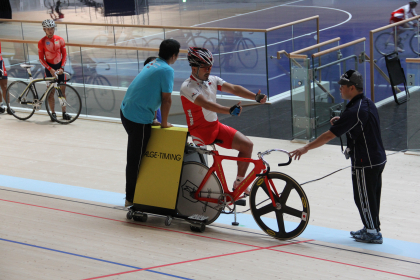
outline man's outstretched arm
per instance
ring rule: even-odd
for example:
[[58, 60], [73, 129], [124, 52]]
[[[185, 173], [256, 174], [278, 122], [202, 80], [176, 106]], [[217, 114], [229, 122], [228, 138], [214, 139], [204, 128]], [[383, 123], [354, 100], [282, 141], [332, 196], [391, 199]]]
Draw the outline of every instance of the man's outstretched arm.
[[290, 157], [294, 157], [295, 160], [299, 160], [301, 156], [302, 155], [308, 152], [309, 150], [317, 148], [327, 143], [336, 137], [332, 132], [328, 130], [328, 131], [322, 134], [316, 139], [313, 142], [309, 143], [303, 147], [295, 150], [290, 153]]
[[[240, 97], [252, 100], [256, 100], [255, 96], [261, 93], [261, 90], [259, 90], [257, 94], [254, 93], [243, 87], [239, 85], [236, 85], [225, 82], [222, 86], [221, 91], [233, 94]], [[264, 104], [266, 102], [267, 96], [264, 96], [264, 98], [260, 100], [260, 103]]]

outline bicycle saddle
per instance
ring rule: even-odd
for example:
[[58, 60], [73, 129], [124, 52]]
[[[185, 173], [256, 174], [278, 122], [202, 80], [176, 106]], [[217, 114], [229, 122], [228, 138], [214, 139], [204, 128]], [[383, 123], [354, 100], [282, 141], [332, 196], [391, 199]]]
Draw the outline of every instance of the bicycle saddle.
[[31, 68], [32, 68], [36, 65], [21, 64], [20, 65], [21, 67], [26, 69]]

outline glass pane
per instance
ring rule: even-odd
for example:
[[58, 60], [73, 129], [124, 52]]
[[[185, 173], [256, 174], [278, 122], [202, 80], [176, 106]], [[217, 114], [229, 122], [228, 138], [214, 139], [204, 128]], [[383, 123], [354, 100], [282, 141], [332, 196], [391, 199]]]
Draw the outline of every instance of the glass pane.
[[13, 22], [2, 22], [0, 18], [0, 26], [1, 24], [0, 33], [0, 37], [10, 39], [16, 39], [23, 40], [22, 33], [21, 23]]
[[342, 99], [337, 82], [342, 74], [351, 69], [359, 71], [362, 75], [364, 80], [364, 89], [366, 89], [366, 67], [365, 62], [360, 58], [364, 58], [365, 44], [366, 43], [363, 42], [335, 51], [328, 53], [317, 58], [313, 58], [312, 65], [314, 72], [312, 83], [312, 97], [314, 104], [316, 123], [316, 136], [318, 136], [330, 128], [330, 124], [329, 122], [332, 117], [340, 114], [345, 108], [346, 101]]
[[278, 29], [273, 31], [267, 32], [267, 53], [270, 58], [268, 61], [268, 70], [269, 92], [269, 97], [272, 98], [282, 93], [288, 97], [290, 96], [290, 62], [286, 55], [282, 55], [282, 59], [277, 59], [277, 52], [283, 50], [289, 53], [293, 52], [292, 26], [284, 28]]
[[99, 49], [91, 48], [82, 48], [82, 69], [78, 69], [78, 73], [82, 70], [85, 87], [87, 115], [111, 117], [119, 118], [119, 106], [127, 88], [118, 88], [118, 60], [116, 57], [116, 51], [113, 49], [101, 49], [104, 58], [106, 58], [106, 62], [98, 62], [93, 59], [94, 53]]
[[2, 42], [1, 44], [2, 50], [2, 54], [8, 76], [8, 81], [9, 85], [12, 81], [19, 79], [28, 79], [28, 75], [25, 69], [21, 68], [20, 64], [28, 62], [26, 56], [27, 50], [27, 44], [16, 43]]
[[[259, 89], [263, 94], [267, 94], [267, 87], [265, 37], [265, 33], [259, 32], [224, 31], [223, 31], [219, 31], [219, 57], [220, 77], [230, 83], [237, 84], [243, 86], [251, 91], [256, 93]], [[225, 95], [231, 95], [227, 93], [222, 93]]]
[[307, 58], [290, 58], [291, 68], [291, 74], [292, 92], [291, 96], [293, 124], [293, 139], [312, 140], [314, 133], [311, 123], [311, 119], [314, 114], [313, 111], [313, 107], [311, 98], [311, 83], [309, 75], [310, 60]]
[[316, 20], [313, 20], [309, 21], [303, 22], [299, 24], [293, 25], [293, 31], [292, 29], [293, 35], [293, 47], [294, 51], [298, 50], [317, 44], [317, 29]]
[[407, 103], [407, 145], [408, 149], [413, 150], [413, 149], [420, 150], [420, 122], [418, 121], [420, 117], [420, 78], [420, 63], [407, 63], [407, 81], [408, 87], [410, 94], [410, 99]]

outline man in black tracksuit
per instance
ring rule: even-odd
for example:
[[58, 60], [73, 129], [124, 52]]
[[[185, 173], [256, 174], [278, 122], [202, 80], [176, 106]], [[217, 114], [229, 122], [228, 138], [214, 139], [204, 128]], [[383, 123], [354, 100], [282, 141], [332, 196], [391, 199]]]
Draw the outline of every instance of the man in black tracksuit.
[[359, 211], [364, 227], [363, 229], [356, 231], [351, 231], [350, 234], [355, 240], [360, 242], [382, 244], [383, 240], [380, 232], [380, 224], [379, 217], [381, 190], [382, 183], [381, 176], [385, 166], [386, 160], [386, 156], [381, 137], [379, 116], [375, 104], [363, 94], [363, 79], [360, 73], [354, 70], [350, 70], [341, 76], [339, 82], [341, 95], [343, 99], [349, 100], [345, 110], [340, 117], [335, 117], [331, 119], [332, 126], [329, 131], [325, 132], [312, 142], [301, 148], [291, 152], [291, 156], [298, 159], [309, 150], [323, 145], [336, 137], [346, 134], [347, 140], [347, 145], [346, 152], [351, 159], [352, 165], [352, 179], [353, 183], [354, 199]]

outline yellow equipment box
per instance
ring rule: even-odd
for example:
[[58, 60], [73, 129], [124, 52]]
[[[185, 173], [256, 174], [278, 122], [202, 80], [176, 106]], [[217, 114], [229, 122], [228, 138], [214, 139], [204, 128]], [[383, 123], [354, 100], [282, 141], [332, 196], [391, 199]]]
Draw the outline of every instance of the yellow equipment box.
[[158, 214], [168, 215], [173, 212], [176, 208], [177, 197], [183, 162], [185, 148], [188, 132], [187, 128], [174, 127], [168, 128], [152, 127], [151, 137], [148, 143], [147, 150], [141, 161], [140, 171], [138, 176], [134, 198], [134, 205], [140, 210]]

